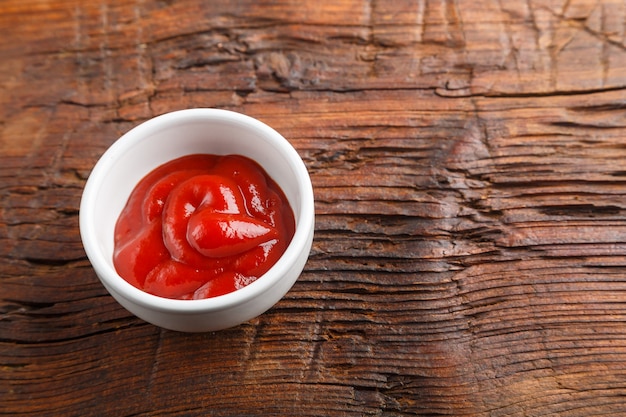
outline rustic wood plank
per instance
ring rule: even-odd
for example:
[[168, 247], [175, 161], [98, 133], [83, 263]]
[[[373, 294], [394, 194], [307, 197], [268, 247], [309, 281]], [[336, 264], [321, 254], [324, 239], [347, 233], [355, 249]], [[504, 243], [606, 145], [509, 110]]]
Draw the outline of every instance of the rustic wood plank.
[[[0, 132], [0, 415], [337, 415], [564, 416], [617, 415], [625, 412], [626, 230], [626, 7], [621, 0], [445, 1], [250, 2], [148, 1], [6, 0], [0, 9]], [[160, 330], [133, 317], [112, 300], [97, 280], [83, 252], [78, 233], [78, 206], [84, 182], [97, 158], [120, 135], [138, 123], [162, 112], [196, 106], [234, 109], [262, 119], [290, 139], [309, 168], [315, 188], [317, 221], [314, 248], [304, 273], [286, 297], [266, 314], [232, 330], [191, 336]]]

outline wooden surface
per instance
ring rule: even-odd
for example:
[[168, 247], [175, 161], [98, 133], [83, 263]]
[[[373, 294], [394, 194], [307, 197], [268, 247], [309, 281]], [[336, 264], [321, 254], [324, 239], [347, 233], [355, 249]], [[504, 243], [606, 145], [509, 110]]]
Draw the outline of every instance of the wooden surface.
[[[15, 416], [368, 416], [626, 416], [626, 4], [621, 0], [392, 0], [291, 1], [3, 0], [0, 4], [0, 368], [0, 414]], [[184, 334], [162, 330], [133, 317], [113, 300], [98, 281], [81, 247], [77, 218], [82, 187], [97, 159], [118, 136], [151, 116], [188, 107], [216, 107], [239, 111], [263, 120], [289, 139], [304, 159], [315, 185], [317, 222], [314, 246], [304, 273], [287, 296], [263, 316], [230, 330], [206, 334]]]

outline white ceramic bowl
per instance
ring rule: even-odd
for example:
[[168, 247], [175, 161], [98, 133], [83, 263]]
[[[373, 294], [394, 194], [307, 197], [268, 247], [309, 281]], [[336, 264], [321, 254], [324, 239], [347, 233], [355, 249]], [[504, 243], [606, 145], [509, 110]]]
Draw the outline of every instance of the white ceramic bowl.
[[[80, 232], [85, 251], [97, 275], [110, 294], [126, 309], [145, 321], [167, 329], [189, 332], [213, 331], [232, 327], [254, 318], [269, 309], [287, 293], [301, 273], [310, 253], [314, 229], [314, 203], [312, 186], [306, 167], [296, 151], [284, 137], [262, 122], [236, 112], [214, 109], [189, 109], [158, 116], [139, 125], [121, 137], [105, 152], [92, 171], [84, 189], [80, 206]], [[293, 210], [296, 223], [295, 234], [285, 253], [271, 269], [254, 282], [231, 293], [203, 300], [181, 300], [162, 298], [145, 292], [131, 285], [118, 275], [113, 265], [114, 227], [119, 215], [135, 185], [150, 171], [168, 161], [185, 155], [197, 153], [244, 155], [258, 162], [283, 190]]]

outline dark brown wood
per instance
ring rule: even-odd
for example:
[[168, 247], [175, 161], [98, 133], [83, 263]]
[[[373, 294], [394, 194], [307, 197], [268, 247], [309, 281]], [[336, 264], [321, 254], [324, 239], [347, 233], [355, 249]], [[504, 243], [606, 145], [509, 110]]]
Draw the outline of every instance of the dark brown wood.
[[[622, 0], [440, 1], [282, 1], [4, 0], [0, 5], [0, 273], [0, 414], [16, 416], [296, 415], [301, 416], [577, 416], [626, 414], [626, 6]], [[269, 123], [292, 142], [309, 168], [315, 188], [317, 221], [314, 247], [304, 273], [286, 297], [267, 313], [234, 329], [208, 334], [184, 334], [161, 330], [128, 314], [102, 288], [83, 252], [78, 230], [78, 208], [83, 185], [97, 159], [117, 137], [142, 121], [164, 112], [191, 107], [219, 107], [243, 112]]]

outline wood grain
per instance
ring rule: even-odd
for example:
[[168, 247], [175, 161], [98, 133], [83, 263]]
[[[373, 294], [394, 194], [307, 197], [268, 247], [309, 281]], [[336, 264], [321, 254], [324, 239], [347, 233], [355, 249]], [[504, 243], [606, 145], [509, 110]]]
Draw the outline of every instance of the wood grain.
[[[236, 1], [58, 0], [5, 0], [0, 8], [0, 153], [0, 414], [16, 416], [296, 415], [301, 416], [558, 416], [618, 415], [626, 413], [626, 10], [622, 0], [438, 1]], [[78, 230], [78, 208], [83, 185], [99, 155], [120, 135], [143, 120], [168, 111], [196, 106], [232, 109], [261, 119], [289, 138], [307, 164], [315, 187], [317, 223], [314, 247], [304, 273], [288, 295], [266, 314], [234, 329], [210, 334], [178, 334], [148, 325], [122, 309], [101, 287], [83, 251]]]

